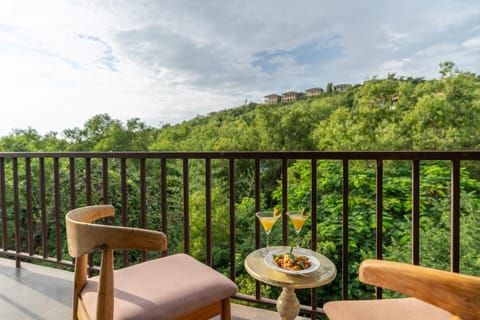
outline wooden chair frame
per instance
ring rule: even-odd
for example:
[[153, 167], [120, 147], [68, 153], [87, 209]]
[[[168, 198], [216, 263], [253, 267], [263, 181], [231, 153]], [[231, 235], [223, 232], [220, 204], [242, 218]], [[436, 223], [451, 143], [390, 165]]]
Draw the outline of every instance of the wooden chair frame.
[[[90, 319], [81, 298], [80, 294], [87, 282], [88, 254], [95, 251], [102, 251], [97, 302], [97, 319], [113, 319], [114, 301], [114, 258], [113, 249], [161, 251], [167, 250], [167, 236], [161, 232], [136, 228], [94, 224], [92, 222], [105, 217], [114, 216], [115, 212], [114, 207], [110, 205], [98, 205], [74, 209], [66, 214], [66, 228], [69, 254], [75, 258], [74, 290], [73, 295], [73, 319]], [[220, 313], [222, 319], [231, 319], [230, 298], [226, 299], [205, 307], [180, 318], [179, 320], [194, 319], [208, 319]]]
[[480, 319], [480, 278], [466, 275], [402, 263], [370, 259], [362, 262], [360, 266], [359, 273], [360, 281], [372, 285], [396, 291], [403, 294], [419, 299], [452, 313], [452, 319], [472, 320], [476, 319]]

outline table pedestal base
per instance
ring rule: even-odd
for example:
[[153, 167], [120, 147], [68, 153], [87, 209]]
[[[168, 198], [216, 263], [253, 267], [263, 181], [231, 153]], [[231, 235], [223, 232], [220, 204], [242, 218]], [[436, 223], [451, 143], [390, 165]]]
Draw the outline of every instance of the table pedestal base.
[[282, 291], [277, 301], [277, 310], [280, 315], [282, 320], [294, 320], [298, 314], [300, 309], [300, 305], [299, 301], [296, 296], [294, 288], [288, 287], [283, 287]]

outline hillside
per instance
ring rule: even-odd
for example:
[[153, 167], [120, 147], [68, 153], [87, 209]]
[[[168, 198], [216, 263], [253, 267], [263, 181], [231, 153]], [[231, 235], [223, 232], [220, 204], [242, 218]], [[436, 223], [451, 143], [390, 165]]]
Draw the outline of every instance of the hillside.
[[421, 78], [398, 78], [392, 75], [385, 79], [373, 79], [352, 87], [345, 93], [331, 92], [318, 97], [304, 98], [294, 103], [269, 105], [264, 104], [248, 105], [213, 113], [174, 125], [166, 125], [159, 129], [147, 126], [138, 119], [131, 119], [125, 123], [111, 118], [108, 114], [100, 114], [87, 121], [83, 128], [66, 129], [62, 134], [51, 133], [41, 137], [34, 129], [17, 130], [10, 135], [0, 139], [0, 150], [7, 151], [201, 151], [269, 151], [325, 150], [336, 151], [345, 150], [441, 150], [480, 149], [478, 126], [480, 119], [480, 78], [472, 73], [441, 70], [442, 79], [425, 81]]
[[480, 78], [470, 73], [459, 72], [437, 80], [426, 81], [416, 78], [407, 79], [391, 77], [379, 80], [374, 79], [353, 87], [345, 93], [331, 93], [318, 97], [305, 99], [289, 104], [246, 106], [216, 113], [206, 117], [201, 117], [173, 126], [165, 126], [159, 131], [156, 141], [152, 146], [152, 150], [291, 150], [433, 150], [478, 149], [480, 145], [477, 125], [480, 121]]

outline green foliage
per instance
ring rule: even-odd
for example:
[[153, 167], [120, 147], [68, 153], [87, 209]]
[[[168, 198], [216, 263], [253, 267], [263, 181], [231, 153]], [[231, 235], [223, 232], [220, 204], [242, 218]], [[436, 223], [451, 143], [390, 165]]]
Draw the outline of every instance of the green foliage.
[[12, 152], [36, 152], [58, 150], [64, 150], [68, 145], [64, 140], [57, 137], [57, 133], [51, 132], [42, 137], [36, 130], [30, 128], [25, 130], [17, 129], [15, 130], [8, 136], [0, 138], [0, 150]]
[[456, 70], [454, 70], [455, 64], [451, 61], [446, 61], [439, 64], [440, 70], [441, 71], [439, 71], [443, 78], [453, 75], [454, 72], [459, 72]]
[[125, 126], [120, 121], [112, 119], [108, 114], [100, 114], [92, 118], [86, 122], [83, 129], [77, 128], [64, 130], [64, 135], [69, 143], [67, 151], [144, 151], [148, 150], [155, 137], [155, 131], [147, 126], [136, 118], [127, 121]]

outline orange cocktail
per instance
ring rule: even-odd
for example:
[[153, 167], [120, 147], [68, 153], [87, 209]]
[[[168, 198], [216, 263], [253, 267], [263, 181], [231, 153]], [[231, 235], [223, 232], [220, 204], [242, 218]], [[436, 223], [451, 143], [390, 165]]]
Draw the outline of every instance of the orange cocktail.
[[262, 217], [260, 218], [259, 218], [262, 225], [266, 233], [269, 234], [271, 231], [278, 217]]
[[305, 222], [308, 218], [308, 216], [295, 213], [291, 213], [290, 212], [289, 217], [294, 226], [296, 232], [299, 233], [301, 230]]
[[300, 239], [299, 235], [302, 228], [305, 222], [308, 218], [309, 217], [306, 213], [306, 209], [302, 209], [302, 211], [290, 211], [286, 213], [289, 217], [294, 227], [296, 233], [297, 239], [297, 247], [299, 247], [300, 243]]
[[270, 234], [273, 227], [276, 222], [281, 215], [281, 211], [277, 209], [273, 210], [275, 211], [264, 211], [258, 212], [257, 211], [256, 216], [259, 220], [266, 234], [266, 242], [267, 244], [266, 246], [268, 249], [269, 245], [269, 234]]

